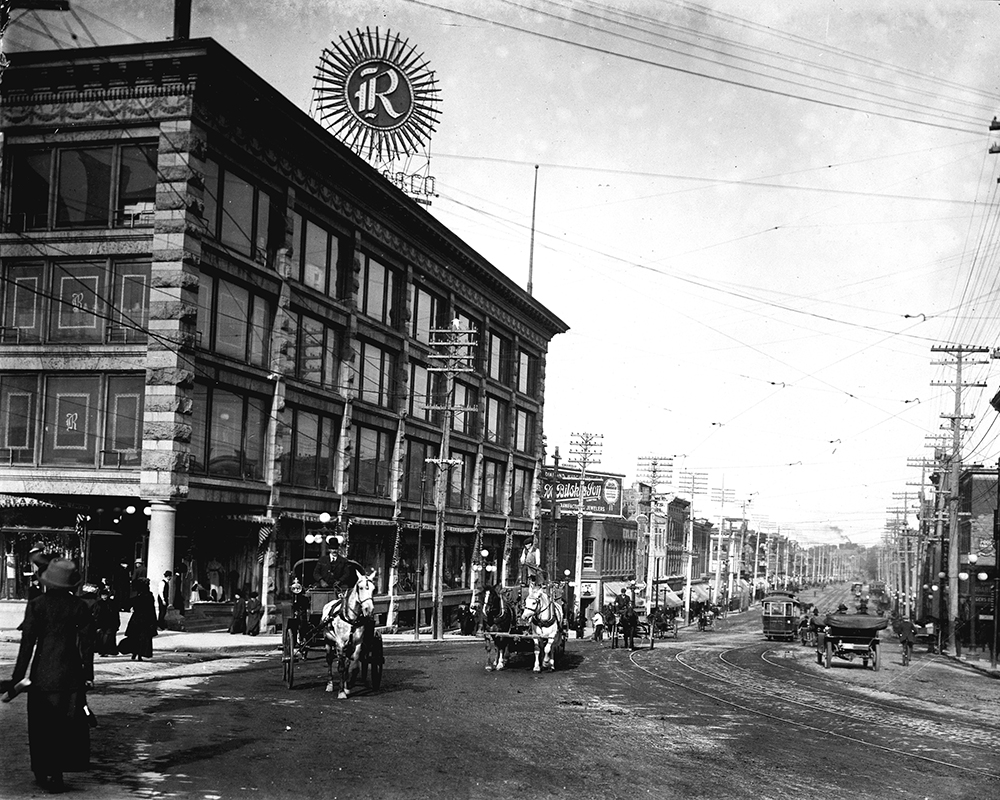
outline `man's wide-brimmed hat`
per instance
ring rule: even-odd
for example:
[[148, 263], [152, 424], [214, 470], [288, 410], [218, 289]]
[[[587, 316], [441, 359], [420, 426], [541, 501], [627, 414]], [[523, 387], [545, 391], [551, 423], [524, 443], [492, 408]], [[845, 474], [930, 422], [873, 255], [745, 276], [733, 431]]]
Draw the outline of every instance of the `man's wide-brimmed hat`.
[[51, 561], [39, 579], [42, 584], [50, 588], [71, 589], [75, 588], [82, 582], [82, 577], [78, 571], [76, 563], [70, 559], [56, 558]]

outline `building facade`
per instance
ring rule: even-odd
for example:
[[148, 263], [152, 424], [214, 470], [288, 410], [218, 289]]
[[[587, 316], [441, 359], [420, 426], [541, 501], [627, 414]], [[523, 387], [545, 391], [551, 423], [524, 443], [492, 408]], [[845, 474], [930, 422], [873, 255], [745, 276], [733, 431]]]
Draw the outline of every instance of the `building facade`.
[[[199, 600], [228, 600], [237, 588], [258, 588], [270, 608], [287, 597], [293, 574], [306, 578], [334, 532], [347, 540], [349, 556], [376, 573], [380, 610], [393, 621], [412, 612], [414, 589], [431, 590], [435, 533], [442, 531], [444, 604], [467, 600], [481, 549], [493, 549], [503, 564], [515, 563], [522, 541], [537, 529], [546, 354], [549, 341], [568, 326], [213, 40], [183, 40], [126, 46], [18, 54], [3, 76], [2, 131], [3, 208], [0, 346], [0, 494], [37, 501], [45, 513], [20, 505], [2, 519], [5, 551], [18, 565], [38, 538], [84, 559], [90, 581], [103, 577], [121, 562], [141, 556], [150, 578], [170, 569], [185, 576], [181, 591]], [[474, 344], [472, 371], [456, 376], [453, 396], [444, 398], [434, 336], [455, 321]], [[439, 452], [448, 425], [450, 452]]]

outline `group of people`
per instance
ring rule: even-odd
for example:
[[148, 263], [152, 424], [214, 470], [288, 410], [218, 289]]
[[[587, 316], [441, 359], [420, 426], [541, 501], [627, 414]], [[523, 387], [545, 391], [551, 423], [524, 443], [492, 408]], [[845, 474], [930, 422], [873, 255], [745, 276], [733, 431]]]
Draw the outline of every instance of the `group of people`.
[[233, 614], [229, 630], [229, 634], [243, 634], [253, 636], [259, 635], [263, 611], [263, 606], [257, 591], [251, 591], [248, 596], [244, 598], [244, 593], [237, 591], [235, 595]]

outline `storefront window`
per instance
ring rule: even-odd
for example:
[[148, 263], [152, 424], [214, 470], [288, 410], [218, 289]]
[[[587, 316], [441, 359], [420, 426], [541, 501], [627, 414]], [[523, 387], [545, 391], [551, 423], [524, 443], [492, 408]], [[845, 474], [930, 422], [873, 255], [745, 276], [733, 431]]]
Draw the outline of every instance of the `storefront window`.
[[54, 264], [52, 290], [53, 297], [50, 324], [50, 338], [54, 341], [100, 341], [103, 337], [103, 323], [100, 318], [100, 298], [104, 296], [103, 282], [105, 270], [104, 265], [86, 264]]

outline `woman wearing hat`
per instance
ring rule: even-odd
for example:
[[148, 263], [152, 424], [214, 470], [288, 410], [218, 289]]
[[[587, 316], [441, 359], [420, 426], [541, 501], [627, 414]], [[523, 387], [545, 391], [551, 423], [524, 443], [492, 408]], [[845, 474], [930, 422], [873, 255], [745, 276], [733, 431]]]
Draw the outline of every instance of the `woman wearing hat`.
[[85, 691], [93, 681], [93, 619], [86, 602], [73, 594], [81, 579], [75, 563], [70, 559], [54, 558], [39, 578], [46, 592], [27, 604], [20, 647], [12, 678], [13, 685], [21, 682], [30, 671], [27, 705], [30, 760], [37, 784], [50, 789], [63, 789], [63, 772], [89, 770], [89, 727], [84, 716]]

